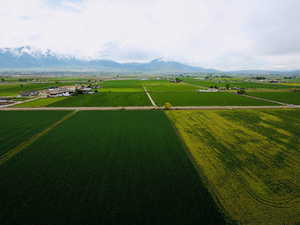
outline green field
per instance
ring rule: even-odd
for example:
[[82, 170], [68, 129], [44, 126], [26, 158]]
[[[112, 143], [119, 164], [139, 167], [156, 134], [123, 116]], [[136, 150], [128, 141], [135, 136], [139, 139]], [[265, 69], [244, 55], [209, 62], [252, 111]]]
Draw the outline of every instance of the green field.
[[167, 80], [107, 80], [109, 81], [104, 81], [102, 85], [104, 87], [99, 91], [106, 92], [144, 92], [143, 86], [144, 87], [145, 87], [150, 91], [154, 90], [155, 91], [182, 91], [191, 90], [197, 89], [197, 87], [193, 87], [193, 85], [185, 84], [177, 84], [171, 83]]
[[161, 106], [168, 102], [175, 106], [243, 106], [276, 105], [269, 102], [261, 101], [244, 97], [236, 94], [226, 92], [208, 93], [204, 93], [193, 91], [195, 92], [151, 92], [151, 96], [157, 104]]
[[251, 96], [253, 96], [268, 99], [281, 102], [284, 103], [291, 104], [300, 105], [300, 92], [248, 92], [247, 94]]
[[107, 80], [109, 81], [104, 81], [102, 85], [105, 88], [140, 88], [142, 86], [141, 83], [143, 81], [139, 80]]
[[235, 220], [244, 225], [280, 225], [287, 224], [292, 225], [299, 224], [300, 218], [300, 135], [300, 110], [266, 110], [262, 111], [239, 110], [235, 111], [167, 111], [168, 115], [175, 124], [200, 170], [203, 178], [227, 213]]
[[201, 224], [210, 225], [225, 225], [224, 216], [217, 208], [210, 194], [201, 182], [198, 174], [189, 159], [181, 142], [171, 124], [163, 112], [155, 111], [120, 111], [104, 112], [95, 111], [91, 112], [80, 112], [40, 139], [1, 166], [0, 171], [0, 193], [6, 193], [1, 196], [0, 205], [0, 225], [18, 224], [23, 225], [44, 224], [59, 225], [63, 224], [82, 225], [96, 224], [115, 225], [151, 225], [158, 224], [187, 225]]
[[189, 78], [185, 78], [184, 81], [191, 84], [198, 85], [202, 87], [208, 87], [215, 86], [222, 87], [226, 87], [227, 84], [229, 84], [229, 87], [233, 88], [234, 87], [238, 88], [255, 89], [280, 89], [295, 88], [295, 86], [293, 85], [286, 85], [273, 83], [253, 82], [246, 81], [240, 80], [241, 81], [233, 80], [235, 81], [229, 80], [202, 80]]
[[200, 88], [194, 85], [183, 83], [172, 83], [168, 81], [162, 82], [164, 81], [159, 81], [161, 82], [151, 83], [145, 83], [145, 87], [146, 87], [148, 91], [153, 92], [192, 92], [197, 90], [200, 89]]
[[12, 106], [17, 108], [22, 107], [27, 107], [31, 108], [38, 107], [45, 107], [56, 102], [58, 102], [66, 99], [68, 97], [58, 97], [54, 98], [42, 98], [32, 101], [19, 104]]
[[93, 107], [125, 106], [149, 106], [151, 105], [150, 101], [145, 93], [139, 92], [140, 93], [128, 92], [119, 93], [115, 92], [103, 92], [91, 95], [82, 95], [69, 97], [61, 101], [56, 102], [49, 105], [47, 106], [52, 107]]
[[40, 132], [47, 127], [64, 116], [67, 112], [58, 111], [54, 112], [42, 111], [36, 112], [38, 111], [27, 111], [21, 112], [23, 111], [10, 112], [0, 111], [0, 156], [12, 149], [23, 142], [27, 140], [34, 135]]
[[283, 85], [290, 86], [291, 88], [291, 86], [296, 88], [300, 88], [300, 83], [298, 79], [298, 82], [293, 82], [283, 83], [279, 83], [279, 85]]
[[117, 92], [115, 93], [130, 92], [132, 93], [137, 92], [144, 92], [144, 89], [141, 87], [137, 87], [133, 88], [102, 88], [97, 90], [100, 92]]

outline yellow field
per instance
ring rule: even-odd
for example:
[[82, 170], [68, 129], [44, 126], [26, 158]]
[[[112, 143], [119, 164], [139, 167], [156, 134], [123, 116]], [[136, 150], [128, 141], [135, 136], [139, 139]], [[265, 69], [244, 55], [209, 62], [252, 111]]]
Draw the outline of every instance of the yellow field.
[[255, 111], [245, 110], [243, 111], [168, 111], [167, 114], [174, 123], [186, 145], [202, 177], [206, 182], [209, 189], [218, 201], [221, 207], [235, 220], [242, 224], [253, 225], [271, 225], [296, 224], [300, 222], [300, 110], [285, 110]]

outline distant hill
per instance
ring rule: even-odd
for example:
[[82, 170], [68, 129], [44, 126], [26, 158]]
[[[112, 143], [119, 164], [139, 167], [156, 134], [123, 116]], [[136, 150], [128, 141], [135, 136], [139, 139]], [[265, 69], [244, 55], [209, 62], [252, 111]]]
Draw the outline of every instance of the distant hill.
[[24, 47], [16, 48], [4, 48], [0, 49], [0, 69], [57, 69], [61, 68], [68, 69], [96, 70], [106, 72], [125, 72], [160, 73], [172, 73], [195, 72], [207, 73], [218, 72], [217, 70], [201, 68], [187, 65], [177, 62], [158, 59], [145, 63], [120, 63], [110, 60], [83, 60], [73, 57], [59, 55], [49, 50], [45, 51], [36, 50], [28, 46]]

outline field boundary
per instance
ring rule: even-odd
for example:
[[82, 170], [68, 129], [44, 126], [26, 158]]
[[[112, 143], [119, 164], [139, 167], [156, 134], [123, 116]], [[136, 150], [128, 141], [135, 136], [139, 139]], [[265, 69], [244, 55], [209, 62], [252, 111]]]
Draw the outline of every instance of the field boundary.
[[[162, 110], [166, 109], [164, 107], [146, 106], [129, 106], [125, 107], [45, 107], [17, 108], [0, 108], [0, 111], [75, 111], [73, 110], [82, 111], [106, 111], [129, 110]], [[279, 106], [174, 106], [167, 110], [230, 110], [251, 109], [258, 109], [256, 110], [265, 109], [300, 109], [300, 105], [283, 105]]]
[[252, 96], [250, 95], [245, 94], [241, 96], [243, 96], [249, 98], [263, 101], [277, 104], [282, 105], [289, 105], [286, 103], [281, 102], [268, 99], [259, 97]]
[[31, 137], [30, 139], [23, 142], [17, 146], [13, 148], [4, 154], [0, 157], [0, 166], [1, 166], [12, 158], [26, 148], [32, 144], [36, 141], [41, 137], [45, 135], [58, 126], [75, 115], [78, 111], [71, 111], [73, 112], [69, 113], [61, 119], [55, 122], [47, 128]]
[[207, 178], [204, 174], [201, 168], [197, 163], [194, 157], [186, 143], [183, 138], [181, 134], [174, 121], [165, 113], [165, 115], [170, 123], [175, 132], [176, 135], [180, 141], [183, 147], [184, 152], [198, 176], [200, 181], [210, 194], [218, 208], [219, 212], [223, 214], [224, 218], [228, 224], [235, 224], [235, 222], [228, 211], [225, 209], [221, 203], [221, 196], [213, 185], [209, 182]]
[[157, 107], [156, 103], [155, 102], [152, 98], [152, 97], [148, 91], [145, 86], [143, 86], [144, 90], [150, 101], [153, 106]]

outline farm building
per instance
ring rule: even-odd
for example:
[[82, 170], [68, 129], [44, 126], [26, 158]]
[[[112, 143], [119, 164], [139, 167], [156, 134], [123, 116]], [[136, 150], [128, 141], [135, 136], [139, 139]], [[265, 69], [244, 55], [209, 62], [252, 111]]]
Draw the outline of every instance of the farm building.
[[59, 91], [52, 91], [48, 93], [47, 97], [66, 97], [70, 96], [75, 92], [66, 91], [63, 90]]
[[49, 88], [47, 92], [45, 93], [47, 93], [47, 97], [67, 97], [73, 95], [75, 91], [75, 87], [63, 87], [59, 88], [55, 87], [50, 87], [52, 88]]
[[76, 87], [76, 90], [80, 91], [82, 94], [93, 94], [96, 92], [94, 91], [93, 90], [93, 89], [97, 89], [101, 87], [99, 86], [92, 86], [94, 87], [90, 86], [85, 87], [87, 86], [78, 86], [80, 87]]

